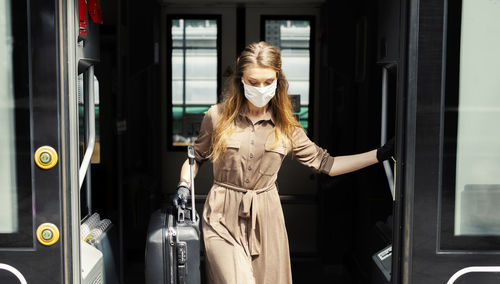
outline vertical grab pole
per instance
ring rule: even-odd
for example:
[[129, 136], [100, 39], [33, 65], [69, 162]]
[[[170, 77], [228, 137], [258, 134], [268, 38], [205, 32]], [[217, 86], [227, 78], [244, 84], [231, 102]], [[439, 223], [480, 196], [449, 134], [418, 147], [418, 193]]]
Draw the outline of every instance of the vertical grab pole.
[[195, 199], [195, 190], [194, 179], [193, 168], [195, 160], [194, 150], [193, 146], [188, 146], [188, 156], [190, 167], [190, 176], [191, 182], [190, 180], [191, 193], [192, 213], [192, 214], [191, 218], [193, 222], [196, 222], [196, 218]]
[[[387, 111], [388, 97], [388, 71], [387, 67], [383, 67], [382, 70], [382, 109], [381, 114], [382, 112], [381, 119], [381, 145], [384, 145], [386, 143], [387, 129], [387, 115], [388, 109]], [[390, 167], [389, 161], [383, 161], [383, 165], [386, 175], [392, 196], [395, 201], [394, 178], [393, 173]]]

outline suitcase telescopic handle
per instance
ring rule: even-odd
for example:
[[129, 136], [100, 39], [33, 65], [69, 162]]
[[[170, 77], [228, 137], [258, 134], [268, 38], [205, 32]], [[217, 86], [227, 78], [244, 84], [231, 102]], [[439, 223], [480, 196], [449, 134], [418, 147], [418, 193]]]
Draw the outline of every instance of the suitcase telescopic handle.
[[191, 220], [196, 223], [196, 218], [195, 199], [194, 180], [194, 176], [193, 169], [195, 157], [194, 153], [194, 149], [193, 146], [188, 146], [187, 151], [188, 149], [188, 156], [190, 167], [191, 195], [192, 211]]
[[194, 161], [195, 157], [194, 152], [194, 147], [192, 146], [188, 146], [188, 155], [189, 163], [190, 165], [194, 165]]

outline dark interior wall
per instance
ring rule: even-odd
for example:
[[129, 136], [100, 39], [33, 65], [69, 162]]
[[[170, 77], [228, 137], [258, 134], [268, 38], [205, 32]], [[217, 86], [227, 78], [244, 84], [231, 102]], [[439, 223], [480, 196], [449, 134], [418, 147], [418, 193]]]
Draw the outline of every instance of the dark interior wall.
[[102, 0], [103, 18], [104, 23], [101, 27], [101, 60], [96, 67], [96, 75], [100, 80], [100, 109], [101, 163], [92, 166], [93, 201], [94, 211], [99, 213], [102, 218], [110, 218], [115, 225], [121, 237], [124, 283], [142, 283], [144, 278], [143, 272], [144, 264], [144, 249], [147, 227], [151, 212], [160, 206], [160, 159], [158, 154], [160, 145], [160, 113], [158, 49], [159, 11], [159, 3], [153, 0], [137, 1]]
[[[100, 60], [95, 67], [95, 75], [99, 81], [99, 119], [98, 123], [100, 148], [100, 163], [91, 165], [92, 193], [92, 199], [93, 211], [100, 214], [101, 218], [107, 218], [111, 220], [114, 226], [115, 238], [119, 233], [119, 229], [122, 225], [122, 218], [120, 210], [120, 197], [119, 176], [117, 161], [119, 154], [117, 150], [117, 146], [121, 138], [118, 134], [117, 124], [118, 118], [118, 112], [117, 104], [120, 100], [119, 86], [121, 83], [118, 66], [119, 58], [117, 54], [118, 48], [118, 0], [101, 1], [102, 7], [103, 23], [100, 27]], [[121, 256], [118, 243], [116, 243], [115, 257], [117, 258], [117, 267], [120, 267], [120, 260]]]
[[126, 131], [123, 136], [124, 143], [123, 164], [124, 171], [123, 182], [123, 204], [124, 228], [123, 245], [126, 258], [124, 272], [126, 283], [136, 283], [143, 281], [144, 255], [144, 247], [149, 219], [151, 212], [160, 206], [159, 201], [163, 198], [159, 196], [160, 188], [161, 162], [159, 157], [161, 136], [160, 121], [160, 98], [158, 50], [158, 37], [160, 9], [158, 2], [153, 0], [141, 1], [130, 1], [122, 1], [122, 5], [127, 5], [126, 26], [122, 29], [125, 39], [120, 50], [121, 54], [127, 59], [123, 62], [128, 72], [124, 74], [122, 83], [124, 98], [124, 119], [126, 123]]
[[99, 91], [100, 107], [99, 111], [100, 147], [100, 164], [92, 164], [92, 186], [93, 190], [92, 201], [94, 211], [100, 213], [103, 218], [110, 218], [115, 225], [118, 221], [118, 207], [115, 164], [116, 156], [115, 146], [117, 138], [116, 133], [116, 110], [115, 105], [117, 94], [116, 84], [118, 84], [117, 69], [117, 61], [116, 52], [117, 48], [116, 37], [116, 0], [110, 0], [102, 2], [103, 16], [103, 23], [100, 27], [100, 52], [101, 56], [100, 61], [95, 67], [95, 75], [99, 81]]
[[[320, 76], [321, 94], [319, 98], [320, 109], [319, 114], [319, 144], [335, 156], [354, 153], [354, 138], [356, 113], [353, 107], [354, 103], [352, 92], [354, 43], [353, 26], [354, 3], [350, 1], [328, 1], [324, 10], [325, 28], [327, 44], [321, 53], [323, 65]], [[353, 246], [352, 239], [354, 203], [354, 188], [352, 174], [332, 178], [325, 176], [320, 176], [319, 189], [320, 198], [322, 202], [320, 212], [322, 233], [320, 233], [320, 242], [323, 246], [321, 251], [323, 261], [331, 275], [337, 283], [351, 283], [351, 277], [344, 260]]]
[[[374, 266], [371, 256], [388, 245], [387, 240], [382, 239], [375, 225], [379, 221], [385, 222], [388, 216], [392, 214], [392, 199], [382, 164], [378, 164], [357, 172], [355, 183], [357, 209], [354, 215], [354, 239], [353, 258], [354, 262], [362, 273], [359, 274], [360, 278], [372, 281], [377, 277], [372, 275]], [[366, 20], [366, 45], [364, 55], [366, 59], [365, 70], [365, 76], [355, 76], [354, 93], [356, 98], [357, 122], [355, 126], [356, 132], [356, 152], [368, 151], [380, 145], [381, 117], [381, 105], [382, 101], [381, 90], [381, 67], [377, 62], [377, 35], [378, 31], [377, 20], [377, 1], [371, 1], [363, 0], [357, 16], [358, 21]], [[355, 54], [358, 58], [363, 55]]]
[[[358, 0], [360, 1], [328, 1], [325, 8], [327, 29], [328, 47], [323, 53], [328, 66], [322, 66], [322, 87], [329, 96], [320, 96], [322, 129], [328, 129], [331, 134], [324, 134], [319, 140], [335, 155], [345, 155], [369, 151], [379, 146], [380, 140], [381, 92], [381, 70], [377, 62], [377, 1]], [[337, 269], [346, 270], [345, 274], [350, 275], [350, 279], [343, 278], [340, 283], [369, 283], [373, 277], [371, 255], [382, 248], [385, 243], [380, 238], [375, 228], [376, 221], [384, 221], [391, 213], [392, 205], [390, 193], [382, 166], [378, 164], [357, 172], [333, 178], [323, 177], [320, 184], [323, 203], [324, 234], [322, 243], [326, 246], [323, 255], [324, 261]]]

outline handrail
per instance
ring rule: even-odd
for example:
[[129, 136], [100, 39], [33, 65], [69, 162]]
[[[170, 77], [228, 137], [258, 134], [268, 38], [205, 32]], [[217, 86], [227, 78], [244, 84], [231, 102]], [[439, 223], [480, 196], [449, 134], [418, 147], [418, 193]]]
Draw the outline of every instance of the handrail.
[[471, 273], [483, 272], [500, 273], [500, 266], [470, 266], [472, 267], [467, 267], [462, 269], [458, 271], [448, 280], [447, 284], [453, 284], [457, 279], [466, 274]]
[[25, 278], [21, 272], [19, 270], [12, 266], [7, 264], [1, 263], [0, 264], [0, 270], [5, 270], [10, 272], [17, 277], [21, 284], [27, 284], [27, 282]]
[[[382, 100], [381, 123], [381, 145], [384, 145], [386, 143], [387, 129], [387, 115], [388, 109], [387, 111], [388, 99], [388, 71], [387, 67], [382, 67]], [[393, 173], [390, 166], [389, 161], [383, 161], [383, 165], [388, 182], [393, 199], [394, 201], [395, 199], [394, 178]]]
[[85, 179], [86, 174], [89, 167], [92, 155], [93, 155], [95, 143], [95, 112], [94, 89], [94, 67], [92, 64], [88, 69], [88, 70], [85, 74], [87, 78], [87, 84], [86, 89], [88, 92], [87, 100], [89, 105], [86, 109], [86, 119], [88, 123], [89, 129], [89, 134], [88, 139], [87, 146], [79, 171], [79, 188], [81, 189], [83, 183]]

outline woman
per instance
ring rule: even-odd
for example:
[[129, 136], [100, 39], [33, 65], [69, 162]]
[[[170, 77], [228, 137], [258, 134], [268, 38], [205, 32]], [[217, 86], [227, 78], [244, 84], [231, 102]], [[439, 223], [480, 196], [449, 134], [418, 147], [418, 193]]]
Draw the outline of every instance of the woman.
[[[304, 130], [294, 117], [287, 90], [288, 83], [281, 69], [281, 56], [278, 49], [264, 42], [249, 44], [237, 60], [236, 69], [227, 88], [223, 102], [210, 108], [203, 119], [199, 136], [194, 144], [196, 160], [194, 173], [207, 158], [213, 161], [214, 184], [207, 197], [203, 211], [202, 226], [204, 237], [209, 283], [292, 283], [287, 235], [279, 196], [275, 184], [278, 171], [285, 156], [290, 154], [301, 163], [313, 169], [333, 176], [354, 171], [376, 163], [390, 157], [392, 149], [390, 145], [368, 152], [356, 155], [333, 157], [310, 141]], [[173, 204], [184, 206], [189, 195], [189, 166], [187, 160], [182, 167], [179, 186]]]

